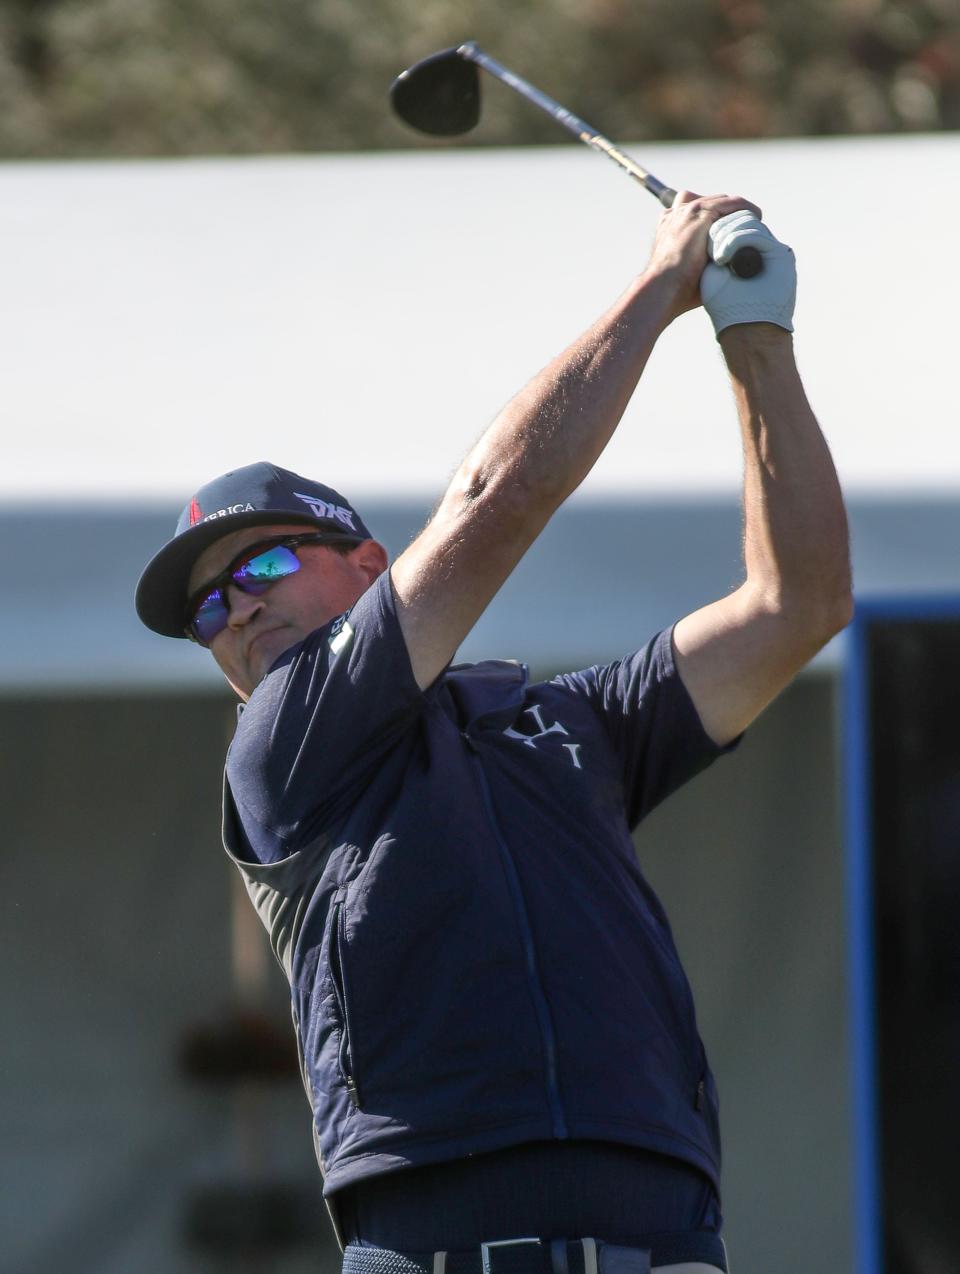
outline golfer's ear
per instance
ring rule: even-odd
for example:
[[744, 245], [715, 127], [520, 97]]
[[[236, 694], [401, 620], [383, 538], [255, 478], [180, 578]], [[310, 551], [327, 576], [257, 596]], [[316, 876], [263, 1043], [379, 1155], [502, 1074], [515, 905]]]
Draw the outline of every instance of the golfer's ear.
[[370, 539], [363, 542], [356, 547], [351, 554], [351, 559], [367, 577], [370, 584], [387, 569], [389, 559], [386, 549], [377, 541]]

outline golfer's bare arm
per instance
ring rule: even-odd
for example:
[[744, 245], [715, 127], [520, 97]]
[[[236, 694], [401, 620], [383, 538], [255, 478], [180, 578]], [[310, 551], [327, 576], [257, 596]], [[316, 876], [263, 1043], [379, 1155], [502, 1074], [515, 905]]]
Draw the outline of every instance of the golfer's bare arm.
[[741, 428], [744, 453], [744, 545], [745, 582], [733, 593], [681, 619], [673, 631], [678, 669], [709, 735], [721, 745], [736, 737], [830, 638], [850, 621], [852, 607], [847, 525], [840, 488], [829, 451], [805, 395], [795, 363], [791, 334], [769, 323], [731, 326], [719, 338], [731, 377]]
[[612, 435], [666, 319], [666, 294], [658, 278], [639, 279], [605, 316], [511, 400], [460, 465], [433, 518], [415, 541], [390, 568], [400, 621], [418, 684], [425, 687], [435, 679], [556, 509], [584, 478]]
[[426, 688], [439, 674], [556, 509], [587, 475], [617, 426], [659, 335], [678, 314], [699, 304], [698, 281], [705, 263], [708, 226], [717, 218], [747, 205], [744, 200], [722, 196], [687, 204], [662, 216], [649, 266], [609, 310], [572, 345], [542, 371], [507, 405], [462, 463], [430, 523], [390, 569], [399, 618], [417, 682]]

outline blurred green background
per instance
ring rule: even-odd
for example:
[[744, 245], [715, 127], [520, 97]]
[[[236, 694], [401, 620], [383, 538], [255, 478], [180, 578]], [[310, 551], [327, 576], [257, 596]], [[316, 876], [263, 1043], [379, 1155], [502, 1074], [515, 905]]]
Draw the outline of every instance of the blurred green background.
[[[927, 131], [960, 127], [960, 8], [955, 0], [595, 0], [482, 0], [362, 0], [5, 0], [0, 7], [0, 157], [46, 158], [335, 151], [409, 147], [413, 137], [384, 109], [387, 84], [408, 64], [433, 51], [471, 38], [613, 137], [673, 140]], [[550, 143], [568, 140], [555, 125], [508, 91], [490, 90], [476, 144]]]

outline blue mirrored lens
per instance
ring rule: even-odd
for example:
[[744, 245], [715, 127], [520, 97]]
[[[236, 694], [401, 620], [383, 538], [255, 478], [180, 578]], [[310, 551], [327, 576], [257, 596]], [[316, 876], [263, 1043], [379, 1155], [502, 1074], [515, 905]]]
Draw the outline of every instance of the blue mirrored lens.
[[237, 585], [248, 592], [255, 592], [268, 586], [275, 581], [299, 570], [300, 564], [294, 552], [288, 547], [281, 545], [275, 545], [243, 563], [233, 571], [232, 576]]
[[196, 610], [190, 625], [194, 635], [201, 644], [207, 645], [227, 624], [228, 611], [220, 589], [215, 589], [204, 598]]

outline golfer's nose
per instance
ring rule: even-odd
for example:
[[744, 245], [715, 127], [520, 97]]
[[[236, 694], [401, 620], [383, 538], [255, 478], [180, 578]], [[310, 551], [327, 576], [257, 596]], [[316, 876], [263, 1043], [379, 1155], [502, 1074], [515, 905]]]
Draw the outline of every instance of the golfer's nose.
[[231, 628], [240, 628], [244, 626], [265, 607], [265, 595], [253, 595], [234, 585], [230, 585], [227, 590], [226, 597], [228, 608], [228, 623]]

